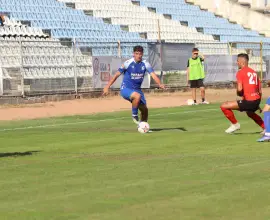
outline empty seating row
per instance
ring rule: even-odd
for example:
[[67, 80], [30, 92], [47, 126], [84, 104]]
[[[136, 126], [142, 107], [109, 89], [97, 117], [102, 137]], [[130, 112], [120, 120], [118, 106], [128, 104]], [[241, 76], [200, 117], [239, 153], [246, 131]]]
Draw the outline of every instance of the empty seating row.
[[[94, 47], [92, 48], [92, 52], [93, 56], [115, 56], [119, 54], [121, 56], [132, 56], [133, 51], [133, 47], [131, 47], [121, 46], [121, 50], [120, 50], [116, 47]], [[144, 57], [148, 57], [148, 48], [146, 47], [144, 47]]]
[[18, 12], [31, 13], [35, 13], [42, 14], [44, 13], [49, 14], [47, 13], [52, 14], [60, 13], [63, 15], [83, 15], [83, 11], [78, 10], [74, 11], [72, 9], [68, 8], [57, 7], [43, 6], [29, 5], [25, 5], [18, 3], [20, 4], [11, 5], [13, 4], [6, 4], [2, 5], [2, 9], [1, 10], [5, 12], [6, 11]]
[[142, 40], [139, 35], [138, 33], [128, 33], [123, 31], [113, 32], [96, 31], [90, 30], [84, 30], [64, 29], [55, 29], [51, 31], [53, 35], [59, 38], [65, 38], [63, 37], [72, 38], [96, 38], [102, 41], [108, 42], [109, 41], [113, 42], [117, 42], [117, 40], [124, 40], [131, 41]]
[[9, 56], [0, 56], [0, 67], [20, 67], [21, 65], [21, 56], [20, 58], [19, 54], [15, 54], [17, 55]]
[[[171, 40], [171, 39], [180, 40], [187, 40], [195, 42], [199, 41], [203, 41], [207, 42], [208, 41], [212, 41], [214, 40], [212, 35], [204, 35], [200, 33], [184, 33], [166, 32], [161, 32], [161, 34], [160, 34], [162, 39]], [[159, 33], [157, 32], [148, 32], [148, 38], [153, 39], [158, 39], [159, 35]]]
[[159, 30], [162, 32], [166, 32], [183, 33], [198, 33], [194, 30], [196, 29], [188, 28], [184, 27], [186, 26], [177, 26], [159, 25], [159, 27], [157, 23], [156, 25], [150, 24], [130, 24], [129, 27], [129, 31], [134, 32], [143, 32], [146, 30], [150, 31], [150, 32], [154, 31], [158, 31]]
[[48, 37], [48, 35], [44, 34], [40, 28], [32, 28], [22, 25], [24, 26], [8, 26], [0, 27], [0, 36], [22, 36], [26, 37], [27, 36], [32, 37], [30, 36], [37, 37]]
[[21, 1], [15, 0], [0, 0], [1, 8], [4, 5], [19, 5], [36, 6], [42, 6], [57, 7], [61, 6], [64, 7], [65, 5], [65, 4], [60, 2], [48, 0], [19, 0]]
[[210, 28], [204, 28], [204, 33], [210, 34], [221, 35], [231, 35], [248, 36], [259, 36], [258, 32], [252, 31], [240, 30], [226, 29]]
[[[6, 40], [0, 39], [0, 52], [2, 55], [0, 59], [0, 67], [19, 67], [23, 66], [32, 67], [56, 67], [60, 66], [64, 67], [68, 66], [87, 67], [92, 67], [92, 60], [90, 55], [83, 55], [79, 48], [63, 46], [57, 41], [43, 41], [37, 40], [33, 42], [24, 41], [20, 43], [16, 41]], [[46, 44], [36, 44], [36, 42], [46, 42]]]
[[[39, 20], [44, 20], [63, 21], [69, 21], [71, 22], [75, 20], [82, 22], [91, 22], [98, 23], [98, 22], [102, 23], [102, 19], [98, 18], [92, 19], [90, 17], [83, 15], [71, 14], [65, 15], [61, 14], [43, 13], [36, 13], [28, 12], [30, 13], [18, 12], [8, 11], [10, 14], [11, 18], [19, 20], [26, 20], [30, 21]], [[0, 12], [6, 12], [6, 11], [0, 10]]]
[[[158, 39], [158, 34], [155, 33], [161, 30], [162, 39], [166, 39], [168, 31], [172, 34], [167, 37], [170, 39], [176, 39], [178, 34], [174, 34], [175, 32], [180, 33], [194, 33], [194, 35], [187, 35], [185, 37], [182, 42], [190, 41], [200, 39], [207, 41], [215, 41], [211, 35], [205, 35], [197, 32], [196, 28], [191, 28], [181, 25], [180, 22], [175, 21], [164, 18], [164, 16], [150, 11], [146, 7], [142, 7], [135, 5], [133, 5], [131, 1], [123, 0], [110, 1], [106, 1], [106, 4], [102, 2], [98, 1], [90, 0], [69, 0], [69, 2], [74, 2], [77, 9], [92, 10], [95, 17], [110, 18], [113, 24], [124, 25], [129, 25], [129, 31], [134, 32], [142, 32], [147, 33], [147, 38], [153, 41], [154, 40]], [[161, 25], [159, 29], [158, 25]], [[195, 35], [200, 35], [198, 37]], [[204, 37], [200, 36], [204, 35]], [[195, 38], [192, 37], [196, 36]]]
[[[36, 55], [41, 56], [47, 55], [45, 56], [73, 56], [73, 52], [71, 48], [66, 47], [62, 47], [58, 46], [59, 47], [55, 47], [31, 46], [27, 46], [23, 45], [22, 48], [22, 54], [25, 56], [32, 56]], [[19, 50], [21, 49], [19, 48], [18, 48]]]
[[259, 42], [257, 43], [261, 42], [270, 43], [270, 38], [259, 37], [249, 36], [242, 36], [226, 35], [221, 35], [220, 37], [220, 41], [223, 42], [248, 42], [246, 43], [251, 42]]
[[58, 78], [75, 78], [75, 70], [76, 72], [76, 76], [79, 77], [90, 77], [93, 75], [92, 72], [91, 68], [88, 68], [76, 67], [74, 68], [25, 68], [23, 69], [23, 73], [24, 79], [39, 79]]
[[119, 25], [108, 25], [100, 23], [89, 23], [85, 22], [69, 21], [63, 21], [45, 20], [36, 20], [31, 22], [31, 26], [34, 27], [39, 27], [43, 29], [76, 29], [81, 30], [85, 29], [89, 30], [106, 31], [112, 31], [116, 32], [118, 31], [122, 31]]
[[34, 56], [36, 57], [23, 57], [22, 62], [24, 67], [25, 66], [61, 66], [71, 66], [73, 65], [73, 61], [71, 57], [63, 57], [59, 56], [55, 57], [45, 57], [47, 56], [42, 57], [38, 57]]

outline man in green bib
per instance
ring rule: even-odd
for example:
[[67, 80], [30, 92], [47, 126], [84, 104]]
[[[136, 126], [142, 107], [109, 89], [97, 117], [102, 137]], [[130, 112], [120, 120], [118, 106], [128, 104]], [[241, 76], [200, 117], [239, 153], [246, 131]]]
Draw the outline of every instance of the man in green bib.
[[201, 53], [199, 56], [199, 51], [197, 48], [193, 48], [192, 53], [192, 57], [188, 60], [187, 69], [187, 82], [189, 82], [190, 86], [190, 87], [192, 90], [192, 97], [194, 101], [193, 105], [197, 105], [196, 96], [196, 89], [200, 87], [202, 102], [202, 104], [209, 104], [205, 99], [205, 87], [203, 81], [205, 77], [204, 67], [203, 65], [204, 57]]

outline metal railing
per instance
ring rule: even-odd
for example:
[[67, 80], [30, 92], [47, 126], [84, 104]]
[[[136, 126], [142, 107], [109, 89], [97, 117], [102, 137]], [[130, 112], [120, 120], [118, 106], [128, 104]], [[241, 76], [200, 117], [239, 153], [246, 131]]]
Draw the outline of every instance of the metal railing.
[[[98, 57], [102, 58], [107, 57], [115, 61], [108, 61], [104, 71], [109, 73], [109, 77], [99, 76], [105, 83], [114, 74], [121, 62], [132, 56], [132, 50], [135, 45], [142, 45], [145, 50], [145, 59], [148, 59], [154, 53], [162, 63], [166, 60], [162, 54], [171, 54], [177, 58], [177, 53], [169, 51], [153, 51], [151, 45], [164, 43], [126, 42], [104, 42], [62, 41], [57, 40], [53, 41], [44, 40], [30, 41], [18, 41], [6, 40], [0, 42], [0, 96], [24, 96], [42, 94], [77, 93], [91, 91], [97, 89], [94, 85], [93, 80], [95, 76], [95, 63], [93, 63], [93, 58]], [[255, 70], [261, 74], [261, 78], [263, 79], [269, 76], [269, 66], [265, 60], [265, 55], [270, 54], [270, 45], [261, 43], [240, 43], [221, 44], [205, 43], [192, 44], [198, 47], [206, 56], [209, 54], [226, 55], [233, 55], [241, 52], [245, 52], [251, 55], [251, 60], [250, 64]], [[179, 54], [179, 59], [185, 59], [181, 68], [174, 68], [172, 63], [171, 69], [163, 66], [156, 68], [156, 71], [166, 85], [177, 87], [186, 86], [186, 67], [187, 59]], [[185, 55], [191, 54], [189, 48], [188, 51], [184, 51]], [[148, 87], [154, 83], [149, 79]]]

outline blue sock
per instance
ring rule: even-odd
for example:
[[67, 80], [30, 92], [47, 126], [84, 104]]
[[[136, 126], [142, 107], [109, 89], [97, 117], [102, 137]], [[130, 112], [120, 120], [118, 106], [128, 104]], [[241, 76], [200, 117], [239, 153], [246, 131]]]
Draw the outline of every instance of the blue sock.
[[270, 135], [270, 111], [266, 111], [268, 112], [264, 112], [264, 122], [266, 130], [266, 132], [264, 132], [268, 135]]
[[132, 116], [138, 116], [138, 107], [136, 108], [132, 107]]

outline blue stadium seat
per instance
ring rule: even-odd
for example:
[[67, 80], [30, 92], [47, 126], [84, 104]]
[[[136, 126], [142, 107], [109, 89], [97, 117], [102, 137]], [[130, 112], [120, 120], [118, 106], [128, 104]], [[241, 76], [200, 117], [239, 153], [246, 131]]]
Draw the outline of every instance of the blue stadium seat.
[[[10, 13], [11, 18], [18, 20], [22, 20], [31, 21], [31, 25], [34, 27], [40, 27], [44, 29], [51, 29], [52, 36], [56, 38], [74, 38], [89, 39], [89, 38], [93, 41], [100, 39], [104, 42], [115, 41], [121, 39], [127, 40], [131, 39], [138, 40], [140, 39], [139, 35], [136, 36], [132, 33], [121, 31], [120, 25], [115, 25], [105, 24], [101, 18], [96, 18], [89, 16], [84, 15], [83, 10], [76, 10], [66, 7], [65, 3], [52, 0], [0, 0], [1, 7], [0, 10], [2, 12], [6, 12]], [[104, 34], [101, 34], [101, 29]]]
[[188, 22], [188, 26], [194, 28], [203, 28], [205, 34], [220, 35], [221, 42], [236, 41], [243, 41], [245, 40], [249, 42], [253, 41], [257, 42], [261, 41], [265, 42], [269, 42], [269, 39], [267, 38], [260, 37], [259, 33], [255, 31], [245, 30], [241, 25], [237, 24], [231, 24], [228, 20], [223, 18], [217, 17], [212, 13], [200, 10], [199, 6], [191, 5], [187, 4], [184, 0], [140, 0], [140, 4], [143, 6], [156, 8], [157, 13], [164, 14], [171, 14], [173, 19], [176, 20]]

